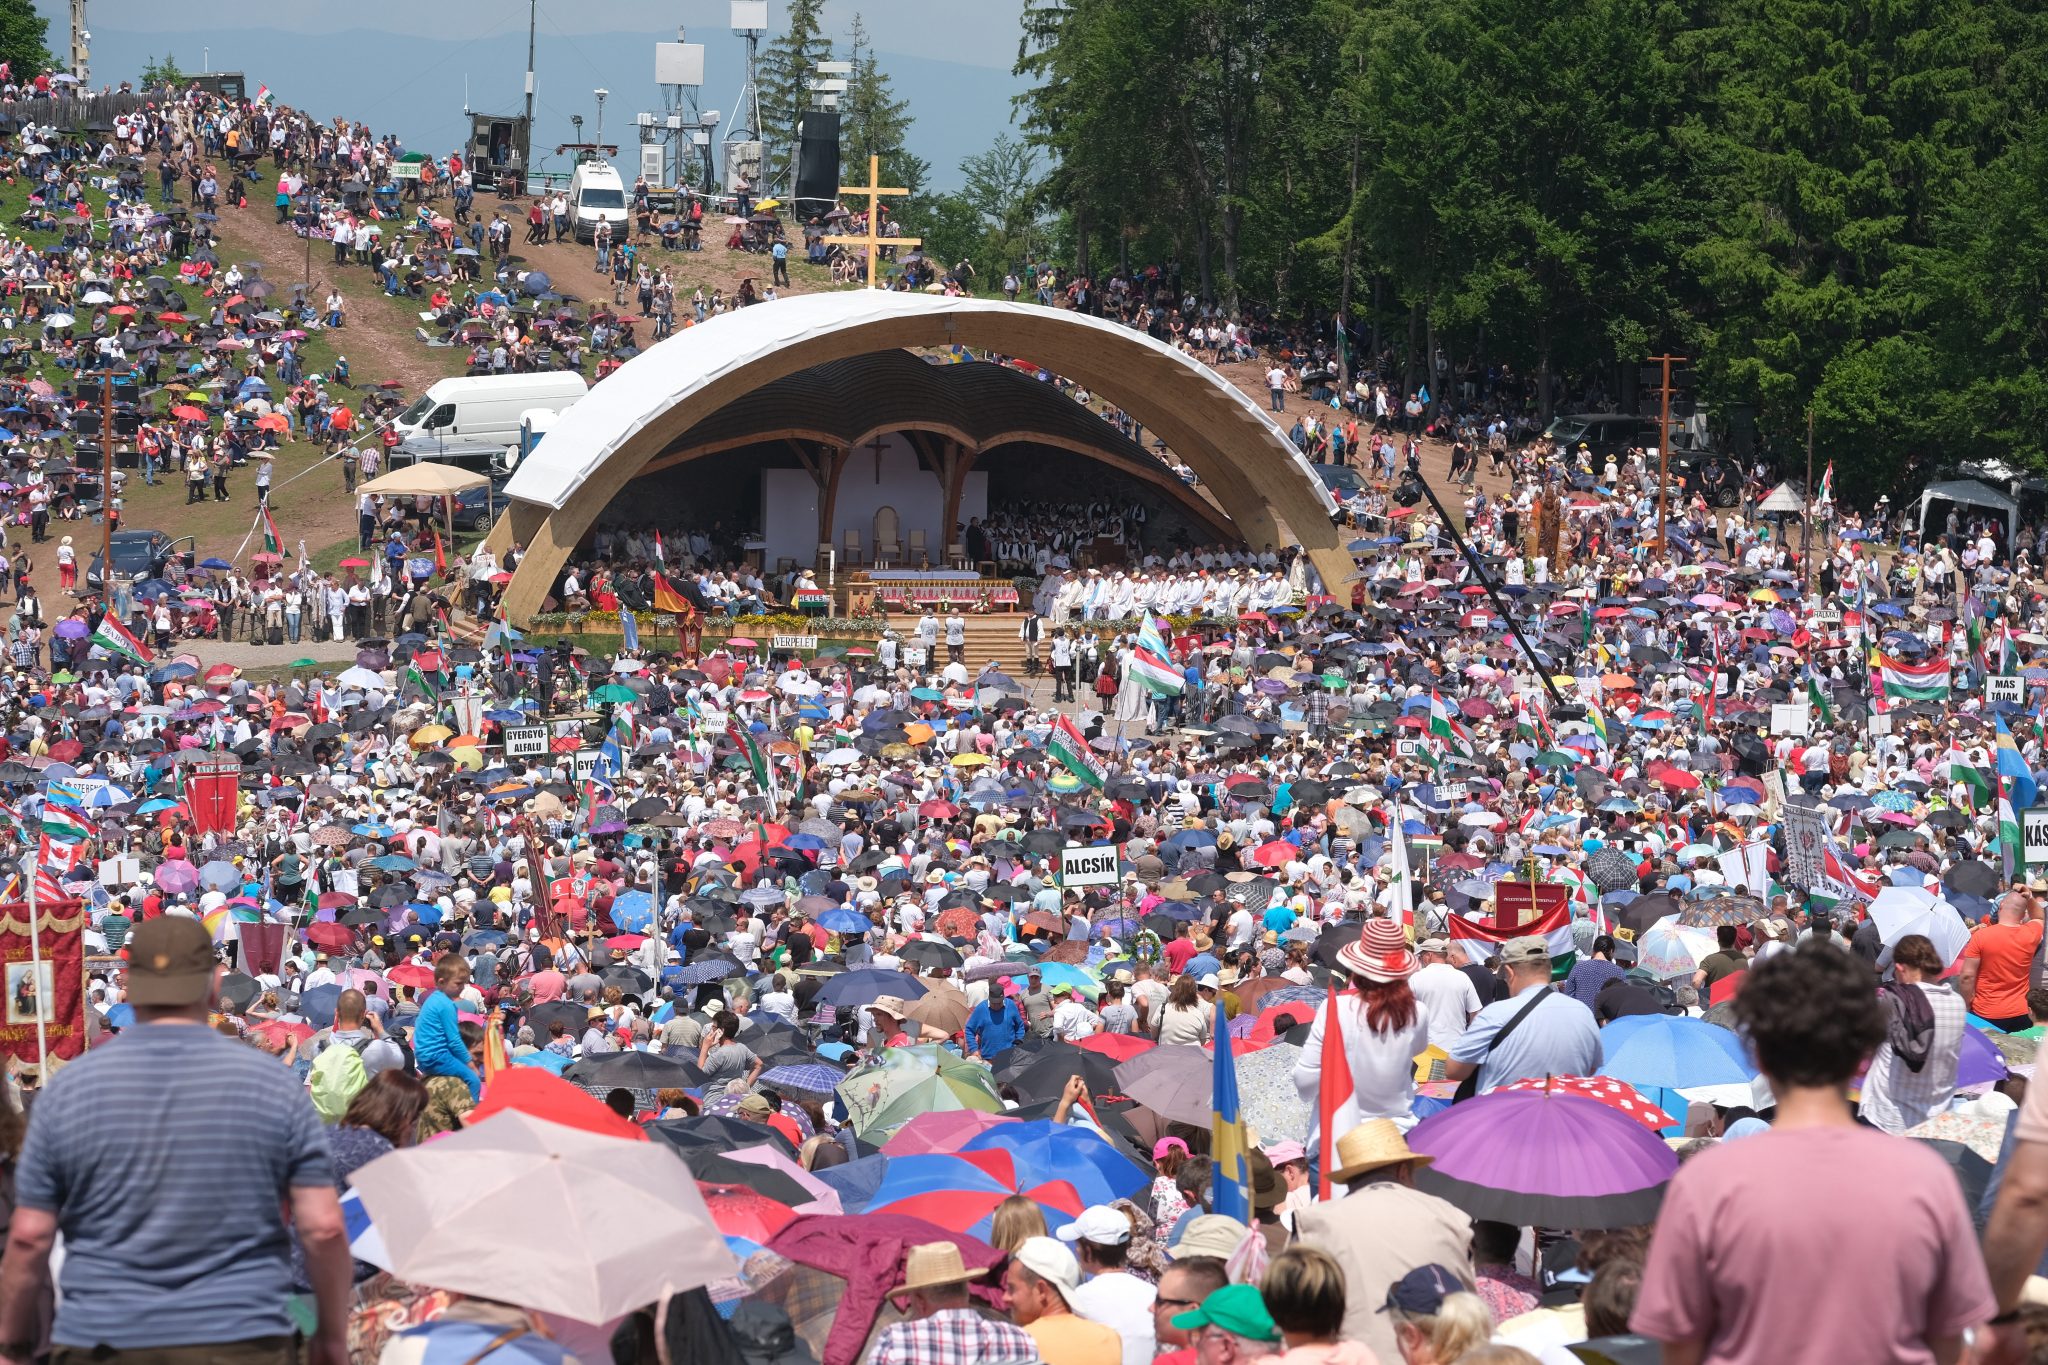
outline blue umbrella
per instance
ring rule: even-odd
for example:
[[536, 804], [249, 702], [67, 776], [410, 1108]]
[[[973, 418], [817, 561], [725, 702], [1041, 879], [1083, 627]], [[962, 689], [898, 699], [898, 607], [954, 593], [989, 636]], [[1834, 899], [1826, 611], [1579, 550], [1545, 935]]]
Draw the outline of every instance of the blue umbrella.
[[1680, 1016], [1646, 1015], [1614, 1021], [1616, 1025], [1627, 1024], [1617, 1038], [1614, 1024], [1601, 1032], [1607, 1060], [1598, 1074], [1628, 1082], [1640, 1089], [1655, 1088], [1671, 1089], [1752, 1081], [1758, 1072], [1745, 1055], [1742, 1042], [1732, 1031], [1701, 1020]]
[[300, 1013], [317, 1028], [330, 1028], [335, 1022], [337, 1001], [343, 989], [339, 984], [330, 983], [305, 990], [300, 997]]
[[1099, 1135], [1084, 1128], [1055, 1124], [1046, 1119], [997, 1125], [964, 1143], [963, 1151], [1000, 1150], [1011, 1153], [1020, 1185], [1025, 1188], [1060, 1179], [1073, 1185], [1088, 1205], [1107, 1204], [1145, 1188], [1150, 1176]]
[[572, 1059], [544, 1050], [510, 1058], [511, 1064], [541, 1068], [559, 1077], [572, 1063]]
[[907, 1000], [921, 997], [928, 992], [922, 982], [907, 973], [874, 969], [859, 969], [834, 976], [819, 989], [814, 998], [817, 1003], [831, 1005], [843, 1009], [865, 1006], [888, 994]]
[[111, 1006], [104, 1017], [107, 1028], [122, 1029], [133, 1027], [136, 1021], [133, 1006], [124, 1001]]
[[873, 931], [874, 924], [865, 916], [848, 908], [840, 907], [825, 912], [818, 918], [818, 923], [829, 932], [841, 934], [863, 934]]
[[794, 1064], [772, 1067], [762, 1074], [760, 1083], [771, 1086], [827, 1095], [832, 1094], [847, 1074], [842, 1070], [822, 1064]]
[[653, 895], [648, 891], [631, 890], [614, 897], [610, 912], [613, 922], [621, 931], [635, 933], [644, 932], [652, 926], [654, 915]]
[[391, 872], [411, 872], [418, 866], [411, 858], [395, 854], [387, 854], [371, 861], [370, 866], [379, 870]]
[[228, 570], [233, 567], [230, 563], [217, 557], [210, 557], [200, 562], [200, 567], [212, 570]]

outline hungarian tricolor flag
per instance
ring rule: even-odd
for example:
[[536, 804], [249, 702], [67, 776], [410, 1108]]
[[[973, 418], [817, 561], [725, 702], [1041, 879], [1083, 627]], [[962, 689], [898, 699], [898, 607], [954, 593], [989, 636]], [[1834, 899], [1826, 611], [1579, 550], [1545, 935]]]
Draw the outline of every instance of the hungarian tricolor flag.
[[283, 546], [281, 535], [271, 515], [269, 508], [265, 506], [261, 510], [264, 529], [264, 548], [267, 553], [282, 556]]
[[1138, 640], [1131, 659], [1131, 670], [1154, 695], [1169, 696], [1181, 694], [1185, 685], [1180, 670], [1174, 666], [1162, 632], [1156, 619], [1149, 612], [1144, 616]]
[[749, 731], [735, 717], [728, 720], [727, 735], [748, 762], [756, 781], [765, 791], [769, 783], [769, 771], [765, 757]]
[[1554, 970], [1573, 961], [1576, 952], [1570, 907], [1566, 902], [1540, 918], [1509, 928], [1501, 928], [1489, 921], [1476, 920], [1459, 914], [1449, 915], [1448, 928], [1452, 945], [1462, 951], [1470, 962], [1483, 963], [1495, 956], [1512, 939], [1532, 935], [1547, 939]]
[[1874, 649], [1871, 658], [1871, 670], [1874, 684], [1873, 695], [1887, 703], [1897, 701], [1948, 700], [1952, 684], [1951, 667], [1946, 657], [1916, 664], [1894, 659]]
[[1078, 779], [1099, 790], [1105, 786], [1107, 772], [1089, 749], [1087, 742], [1069, 718], [1062, 715], [1056, 717], [1046, 740], [1046, 747], [1049, 754]]
[[146, 665], [153, 661], [154, 655], [141, 640], [123, 626], [112, 613], [103, 615], [91, 638], [92, 643], [108, 651]]

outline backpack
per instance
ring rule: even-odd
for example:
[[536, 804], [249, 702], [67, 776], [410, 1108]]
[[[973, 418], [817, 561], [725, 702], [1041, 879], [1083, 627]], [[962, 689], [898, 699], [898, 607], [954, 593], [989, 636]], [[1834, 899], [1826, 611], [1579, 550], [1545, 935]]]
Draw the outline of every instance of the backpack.
[[316, 1058], [309, 1074], [308, 1087], [315, 1108], [324, 1123], [331, 1125], [339, 1123], [355, 1096], [367, 1086], [369, 1077], [361, 1054], [371, 1040], [367, 1038], [354, 1043], [328, 1046]]

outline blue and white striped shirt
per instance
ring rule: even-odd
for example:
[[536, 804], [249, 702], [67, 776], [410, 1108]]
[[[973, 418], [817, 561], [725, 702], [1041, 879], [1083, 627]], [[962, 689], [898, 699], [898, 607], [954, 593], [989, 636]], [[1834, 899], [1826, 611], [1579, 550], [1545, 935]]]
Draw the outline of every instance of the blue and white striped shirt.
[[290, 1242], [281, 1211], [292, 1187], [334, 1186], [334, 1172], [321, 1123], [300, 1081], [275, 1059], [202, 1025], [154, 1024], [130, 1030], [58, 1072], [35, 1104], [17, 1176], [17, 1203], [56, 1214], [65, 1239], [61, 1302], [52, 1337], [61, 1346], [128, 1348], [225, 1343], [289, 1334]]

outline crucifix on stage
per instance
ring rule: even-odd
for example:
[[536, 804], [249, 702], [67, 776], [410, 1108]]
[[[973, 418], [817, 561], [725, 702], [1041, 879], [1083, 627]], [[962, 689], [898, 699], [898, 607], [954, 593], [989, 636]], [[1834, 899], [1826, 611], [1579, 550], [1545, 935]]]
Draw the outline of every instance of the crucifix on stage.
[[883, 195], [905, 196], [910, 192], [904, 188], [888, 188], [880, 186], [879, 155], [871, 155], [868, 184], [856, 187], [842, 187], [842, 195], [867, 197], [867, 230], [863, 236], [837, 234], [824, 236], [821, 240], [826, 243], [865, 247], [867, 268], [867, 287], [879, 288], [878, 265], [881, 250], [885, 247], [921, 245], [922, 239], [914, 237], [883, 237], [879, 235], [879, 202]]

